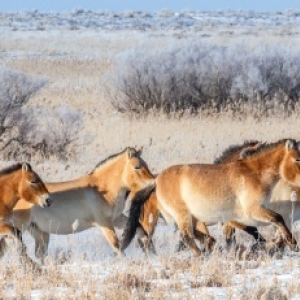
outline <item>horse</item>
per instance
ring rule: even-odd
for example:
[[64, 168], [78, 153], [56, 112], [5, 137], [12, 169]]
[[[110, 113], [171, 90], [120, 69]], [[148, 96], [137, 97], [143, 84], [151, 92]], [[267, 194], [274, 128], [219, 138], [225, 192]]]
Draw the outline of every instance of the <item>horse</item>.
[[[272, 193], [271, 197], [270, 202], [267, 207], [268, 208], [280, 214], [283, 218], [289, 230], [291, 230], [292, 222], [300, 221], [300, 188], [292, 185], [285, 181], [286, 180], [281, 179], [275, 186]], [[223, 231], [225, 235], [227, 245], [229, 246], [236, 243], [235, 236], [235, 228], [241, 229], [249, 234], [254, 237], [254, 239], [261, 243], [265, 243], [267, 241], [259, 233], [257, 228], [252, 226], [247, 226], [243, 224], [233, 221], [225, 223], [223, 227]], [[276, 232], [276, 244], [279, 246], [283, 245], [284, 241], [281, 235], [279, 229]], [[291, 199], [293, 193], [295, 193], [296, 201], [292, 204]], [[262, 223], [261, 226], [269, 225], [268, 224]], [[293, 211], [293, 216], [292, 213], [292, 205], [294, 204]]]
[[[138, 230], [142, 230], [146, 232], [143, 237], [143, 244], [139, 238], [138, 242], [141, 248], [145, 248], [145, 245], [152, 245], [147, 247], [145, 252], [150, 249], [152, 253], [156, 253], [152, 240], [152, 237], [159, 217], [160, 203], [157, 201], [155, 191], [149, 197], [145, 205], [140, 221], [142, 225]], [[242, 159], [244, 156], [257, 150], [262, 143], [255, 140], [246, 140], [243, 144], [233, 145], [226, 149], [219, 157], [214, 160], [214, 164], [227, 163]], [[197, 235], [199, 240], [204, 244], [204, 250], [210, 252], [215, 244], [215, 239], [210, 234], [205, 224], [193, 218], [194, 230]], [[228, 222], [224, 228], [224, 232], [227, 233], [228, 239], [230, 238], [233, 240], [235, 227], [243, 230], [254, 236], [257, 241], [258, 238], [262, 239], [258, 232], [254, 227], [248, 226], [235, 222]], [[176, 247], [176, 252], [182, 251], [186, 247], [181, 237]], [[229, 238], [229, 231], [231, 235]]]
[[[296, 221], [300, 220], [300, 188], [289, 184], [281, 178], [274, 188], [268, 207], [276, 212], [281, 214], [289, 230], [291, 230], [292, 221]], [[246, 141], [243, 145], [239, 146], [239, 145], [232, 146], [224, 150], [220, 157], [219, 157], [213, 161], [217, 164], [226, 163], [246, 158], [249, 154], [254, 153], [259, 150], [260, 147], [264, 145], [263, 143], [256, 141]], [[234, 221], [230, 221], [223, 225], [223, 231], [225, 235], [227, 245], [231, 245], [236, 243], [235, 238], [235, 228], [245, 231], [257, 241], [264, 244], [266, 241], [264, 237], [259, 233], [257, 227], [250, 226]], [[291, 197], [292, 192], [296, 193], [296, 202], [294, 202], [294, 214], [292, 220], [291, 211], [292, 208]], [[279, 236], [279, 240], [277, 240], [278, 245], [283, 242], [278, 231], [276, 232], [277, 236]], [[263, 222], [262, 226], [267, 225]]]
[[143, 206], [151, 194], [155, 191], [157, 200], [161, 207], [161, 212], [167, 221], [175, 220], [180, 230], [185, 243], [195, 255], [200, 255], [201, 251], [196, 244], [194, 238], [198, 238], [193, 226], [193, 218], [209, 225], [221, 221], [225, 222], [233, 220], [251, 226], [256, 226], [262, 223], [270, 223], [275, 225], [285, 237], [287, 243], [294, 247], [297, 243], [280, 214], [264, 207], [264, 205], [269, 203], [272, 191], [280, 179], [284, 179], [292, 185], [300, 187], [300, 144], [293, 140], [289, 139], [262, 146], [256, 152], [250, 153], [244, 159], [224, 164], [190, 164], [172, 166], [159, 173], [153, 184], [149, 182], [148, 186], [137, 192], [132, 201], [129, 218], [124, 231], [121, 246], [122, 251], [129, 245], [136, 231]]
[[[47, 188], [51, 193], [53, 200], [51, 207], [46, 211], [38, 208], [25, 206], [24, 202], [15, 208], [13, 215], [13, 219], [16, 226], [24, 231], [30, 229], [30, 234], [35, 238], [35, 254], [37, 258], [43, 258], [47, 253], [50, 234], [55, 234], [64, 235], [82, 231], [94, 227], [100, 228], [115, 253], [121, 255], [118, 238], [115, 232], [115, 227], [122, 228], [125, 224], [127, 218], [123, 213], [126, 199], [143, 187], [154, 178], [138, 151], [133, 148], [128, 147], [124, 151], [110, 156], [99, 163], [96, 166], [89, 174], [71, 181], [55, 183], [46, 183]], [[145, 232], [141, 230], [141, 238]]]
[[4, 255], [7, 246], [6, 243], [6, 239], [10, 237], [14, 238], [21, 247], [23, 256], [30, 260], [26, 253], [26, 247], [22, 240], [21, 232], [14, 226], [12, 224], [10, 219], [14, 208], [20, 199], [34, 205], [38, 205], [42, 208], [50, 206], [52, 200], [45, 185], [37, 173], [32, 168], [30, 164], [26, 163], [18, 163], [0, 171], [0, 234], [5, 236], [0, 241], [0, 258]]

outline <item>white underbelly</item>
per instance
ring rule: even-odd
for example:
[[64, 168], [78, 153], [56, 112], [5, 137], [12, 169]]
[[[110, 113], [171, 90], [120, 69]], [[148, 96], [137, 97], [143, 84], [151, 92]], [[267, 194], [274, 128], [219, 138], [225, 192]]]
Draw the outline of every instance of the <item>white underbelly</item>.
[[221, 202], [219, 199], [207, 199], [198, 195], [197, 197], [190, 197], [185, 201], [188, 208], [191, 214], [200, 221], [208, 223], [225, 222], [229, 221], [237, 217], [234, 202], [230, 199], [225, 200]]

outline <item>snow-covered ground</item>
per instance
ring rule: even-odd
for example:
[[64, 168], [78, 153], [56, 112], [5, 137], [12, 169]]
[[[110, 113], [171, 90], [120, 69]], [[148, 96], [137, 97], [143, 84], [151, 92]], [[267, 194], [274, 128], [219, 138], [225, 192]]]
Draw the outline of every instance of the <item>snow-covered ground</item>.
[[[87, 231], [66, 236], [51, 235], [49, 253], [42, 268], [42, 274], [36, 274], [18, 262], [16, 250], [13, 244], [0, 263], [2, 269], [1, 282], [5, 289], [0, 292], [1, 299], [21, 298], [21, 294], [25, 299], [77, 299], [225, 299], [300, 299], [299, 279], [300, 271], [300, 254], [287, 251], [283, 254], [278, 254], [273, 257], [268, 256], [262, 251], [245, 259], [241, 253], [232, 250], [215, 250], [213, 253], [196, 258], [188, 251], [175, 254], [174, 249], [178, 236], [172, 225], [166, 225], [161, 220], [155, 234], [154, 241], [157, 248], [158, 256], [145, 256], [134, 241], [126, 251], [126, 257], [115, 257], [107, 242], [97, 229], [91, 229]], [[219, 241], [216, 249], [224, 246], [220, 224], [211, 229], [213, 234]], [[25, 234], [24, 239], [30, 256], [34, 258], [33, 249], [33, 240], [29, 234]], [[245, 247], [250, 246], [253, 241], [245, 235], [238, 234], [238, 241], [243, 243]], [[264, 228], [264, 233], [271, 237], [271, 232]]]

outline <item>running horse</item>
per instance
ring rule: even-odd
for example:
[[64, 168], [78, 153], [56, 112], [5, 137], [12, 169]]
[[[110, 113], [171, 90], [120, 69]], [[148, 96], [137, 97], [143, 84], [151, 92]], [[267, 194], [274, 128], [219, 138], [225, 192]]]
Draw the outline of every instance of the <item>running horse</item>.
[[171, 166], [163, 171], [156, 177], [155, 181], [137, 193], [132, 201], [129, 218], [124, 231], [121, 249], [124, 250], [130, 243], [139, 225], [139, 219], [144, 205], [151, 194], [155, 191], [160, 210], [166, 220], [175, 220], [181, 232], [185, 244], [192, 250], [195, 255], [200, 255], [201, 252], [194, 240], [197, 236], [194, 229], [193, 218], [208, 225], [219, 222], [236, 221], [249, 226], [257, 226], [263, 223], [274, 224], [284, 236], [287, 243], [293, 247], [297, 244], [281, 215], [265, 207], [269, 204], [271, 195], [276, 184], [283, 179], [293, 186], [300, 187], [300, 143], [290, 139], [262, 146], [258, 150], [248, 154], [244, 159], [224, 164], [196, 164]]
[[[144, 187], [150, 181], [154, 178], [138, 151], [133, 148], [128, 147], [124, 151], [110, 156], [97, 164], [95, 168], [88, 174], [72, 181], [53, 183], [45, 183], [52, 196], [53, 202], [49, 209], [43, 210], [38, 207], [29, 207], [23, 202], [16, 206], [13, 215], [14, 222], [18, 227], [24, 231], [28, 229], [35, 240], [35, 253], [37, 258], [43, 258], [47, 253], [50, 235], [51, 234], [65, 235], [86, 230], [92, 227], [96, 227], [100, 229], [116, 254], [121, 255], [118, 238], [114, 228], [122, 228], [126, 225], [127, 218], [123, 213], [127, 197], [132, 197], [136, 192]], [[141, 238], [145, 242], [144, 230], [140, 230]]]
[[11, 216], [15, 207], [20, 199], [33, 205], [37, 205], [42, 208], [49, 206], [51, 204], [52, 200], [45, 185], [42, 181], [38, 174], [34, 172], [30, 164], [26, 163], [20, 163], [11, 166], [0, 171], [0, 234], [5, 236], [0, 241], [0, 257], [4, 255], [6, 248], [6, 237], [13, 237], [21, 247], [23, 256], [30, 260], [26, 253], [26, 248], [23, 243], [20, 230], [13, 226], [11, 222]]

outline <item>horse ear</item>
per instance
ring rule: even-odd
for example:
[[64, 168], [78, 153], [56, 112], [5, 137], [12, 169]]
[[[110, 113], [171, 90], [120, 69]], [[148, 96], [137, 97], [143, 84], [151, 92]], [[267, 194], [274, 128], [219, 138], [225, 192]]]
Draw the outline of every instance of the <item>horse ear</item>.
[[143, 148], [145, 147], [141, 146], [139, 150], [136, 151], [138, 156], [142, 156], [141, 155], [143, 151]]
[[128, 146], [127, 151], [128, 158], [131, 158], [136, 156], [136, 150], [133, 148], [129, 147]]
[[287, 150], [295, 149], [296, 148], [296, 144], [295, 140], [290, 139], [289, 138], [286, 142], [285, 146]]
[[22, 165], [22, 170], [26, 172], [28, 172], [32, 170], [31, 165], [29, 163], [25, 162], [23, 162]]

